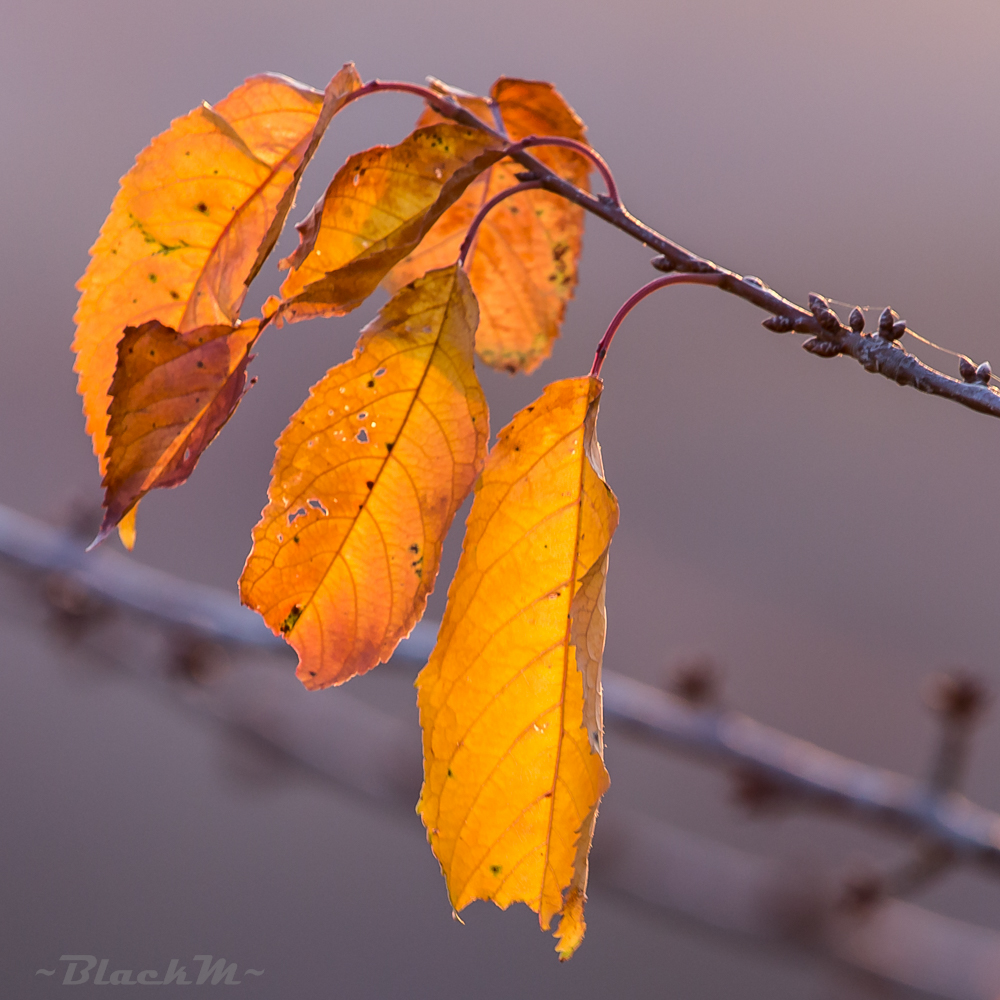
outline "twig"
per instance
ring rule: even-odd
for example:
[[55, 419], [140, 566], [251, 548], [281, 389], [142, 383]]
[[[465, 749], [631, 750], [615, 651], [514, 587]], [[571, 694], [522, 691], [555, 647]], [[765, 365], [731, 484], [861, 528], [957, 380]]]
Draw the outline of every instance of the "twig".
[[[940, 737], [927, 780], [929, 793], [940, 798], [959, 791], [967, 764], [975, 725], [981, 718], [989, 700], [985, 686], [979, 679], [961, 670], [932, 677], [925, 690], [925, 701], [940, 723]], [[917, 843], [913, 856], [895, 869], [881, 876], [875, 876], [847, 886], [846, 902], [864, 906], [889, 896], [902, 897], [916, 892], [954, 866], [958, 860], [951, 845], [938, 839], [921, 838]]]
[[[802, 346], [826, 358], [841, 355], [853, 357], [868, 371], [878, 373], [901, 385], [952, 400], [978, 412], [1000, 418], [1000, 394], [981, 381], [967, 382], [952, 378], [923, 363], [900, 347], [896, 337], [887, 339], [882, 335], [865, 335], [863, 330], [844, 326], [831, 308], [805, 309], [771, 289], [759, 278], [741, 275], [697, 255], [665, 237], [629, 213], [620, 203], [589, 194], [558, 175], [528, 153], [511, 146], [511, 155], [549, 190], [575, 203], [661, 254], [653, 264], [661, 270], [713, 275], [717, 277], [716, 287], [752, 303], [779, 319], [778, 323], [764, 323], [779, 332], [809, 333], [814, 336]], [[482, 130], [501, 140], [505, 138], [463, 107], [432, 92], [434, 110], [457, 122]]]
[[676, 284], [687, 283], [709, 285], [717, 285], [720, 279], [716, 274], [671, 274], [651, 281], [633, 293], [619, 309], [614, 316], [596, 348], [595, 357], [590, 374], [594, 377], [598, 377], [615, 334], [626, 317], [637, 304], [649, 295], [661, 288]]
[[[762, 945], [789, 949], [954, 1000], [993, 1000], [1000, 984], [1000, 934], [897, 901], [883, 899], [863, 910], [837, 908], [834, 887], [829, 880], [689, 834], [667, 824], [620, 809], [613, 803], [603, 810], [592, 861], [594, 883], [707, 928]], [[420, 743], [417, 728], [362, 702], [345, 690], [309, 694], [292, 676], [264, 663], [233, 662], [228, 669], [176, 673], [168, 662], [156, 670], [115, 645], [114, 658], [132, 674], [178, 695], [191, 710], [279, 750], [291, 761], [361, 797], [413, 821], [413, 806], [420, 783]], [[145, 589], [137, 604], [117, 601], [167, 625], [196, 631], [235, 600], [208, 588], [197, 588], [133, 565], [139, 572], [128, 579]], [[55, 532], [0, 507], [0, 547], [17, 567], [77, 573], [58, 552], [70, 543]], [[113, 578], [130, 560], [108, 553], [86, 558], [102, 567], [87, 576], [109, 599], [130, 593]], [[261, 636], [232, 626], [244, 614], [240, 608], [237, 617], [216, 621], [211, 636], [256, 646]], [[176, 587], [196, 593], [204, 612], [199, 620], [178, 612]], [[161, 586], [170, 615], [151, 614], [146, 600]], [[26, 543], [12, 545], [12, 529], [34, 529]]]
[[[187, 582], [110, 551], [86, 554], [79, 539], [7, 507], [0, 506], [0, 556], [26, 568], [67, 578], [93, 596], [125, 609], [212, 640], [282, 652], [291, 652], [284, 640], [272, 633], [257, 614], [240, 605], [235, 597], [219, 589]], [[436, 629], [421, 622], [400, 646], [398, 655], [421, 661], [427, 659], [435, 641]]]
[[483, 131], [506, 144], [512, 158], [522, 165], [546, 189], [573, 202], [661, 254], [653, 263], [658, 269], [716, 276], [715, 287], [737, 296], [772, 314], [763, 324], [776, 332], [808, 333], [814, 335], [802, 346], [821, 357], [851, 356], [867, 370], [903, 385], [951, 400], [976, 411], [1000, 418], [1000, 394], [979, 378], [961, 382], [925, 364], [899, 346], [898, 339], [905, 332], [905, 323], [897, 336], [883, 330], [879, 335], [866, 335], [862, 327], [846, 327], [820, 296], [810, 296], [810, 309], [805, 309], [771, 289], [757, 277], [740, 275], [673, 242], [632, 215], [616, 198], [595, 196], [576, 187], [458, 103], [453, 97], [412, 83], [373, 80], [346, 97], [345, 104], [373, 93], [397, 91], [421, 97], [438, 113], [461, 124]]
[[717, 764], [758, 774], [788, 795], [872, 824], [927, 838], [947, 845], [961, 861], [974, 862], [1000, 874], [1000, 815], [975, 805], [957, 792], [940, 795], [928, 785], [906, 776], [849, 759], [765, 725], [735, 711], [691, 708], [678, 698], [607, 670], [604, 676], [604, 717], [667, 747]]
[[601, 175], [607, 190], [607, 198], [619, 207], [623, 207], [617, 185], [608, 164], [598, 152], [585, 143], [561, 136], [530, 135], [508, 147], [506, 155], [514, 157], [524, 149], [541, 146], [555, 146], [572, 149], [590, 160]]
[[813, 873], [792, 870], [770, 860], [728, 847], [639, 815], [603, 811], [591, 858], [594, 882], [661, 909], [668, 909], [697, 923], [756, 943], [795, 949], [873, 974], [884, 981], [956, 1000], [995, 1000], [1000, 984], [1000, 934], [943, 916], [909, 903], [888, 898], [862, 912], [831, 906], [830, 887]]
[[939, 742], [928, 780], [931, 787], [941, 794], [960, 789], [968, 759], [971, 741], [976, 723], [980, 720], [989, 700], [985, 687], [979, 679], [960, 670], [932, 678], [925, 692], [925, 702], [938, 719], [941, 729]]
[[[604, 676], [604, 711], [606, 720], [663, 746], [729, 768], [761, 775], [777, 788], [803, 802], [837, 810], [845, 816], [948, 845], [958, 860], [977, 863], [995, 872], [1000, 871], [1000, 814], [984, 809], [954, 791], [944, 795], [913, 778], [855, 761], [764, 725], [740, 713], [709, 706], [701, 707], [606, 669]], [[0, 506], [0, 556], [30, 571], [61, 574], [96, 597], [178, 629], [220, 642], [290, 652], [282, 639], [274, 636], [255, 613], [239, 605], [235, 597], [214, 588], [190, 584], [111, 552], [84, 554], [77, 540], [9, 508]], [[423, 664], [432, 650], [437, 626], [425, 621], [397, 649], [396, 659]]]
[[528, 190], [537, 189], [542, 186], [540, 181], [526, 181], [503, 190], [482, 205], [470, 224], [458, 254], [457, 262], [460, 267], [464, 267], [468, 255], [472, 247], [481, 224], [491, 210], [507, 198], [511, 196]]

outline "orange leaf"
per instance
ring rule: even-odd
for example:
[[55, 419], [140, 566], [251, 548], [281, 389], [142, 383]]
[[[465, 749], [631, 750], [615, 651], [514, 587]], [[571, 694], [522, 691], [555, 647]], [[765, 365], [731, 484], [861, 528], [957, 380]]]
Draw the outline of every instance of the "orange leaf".
[[457, 912], [476, 899], [493, 900], [500, 908], [521, 900], [538, 913], [542, 930], [559, 914], [560, 957], [568, 958], [582, 940], [588, 857], [598, 803], [609, 782], [604, 765], [600, 675], [605, 633], [605, 582], [608, 548], [618, 520], [618, 502], [605, 482], [595, 427], [602, 382], [590, 376], [553, 383], [501, 432], [477, 484], [464, 545], [434, 652], [416, 681], [424, 750], [424, 783], [418, 809], [446, 879], [451, 903]]
[[[234, 327], [224, 325], [203, 327], [181, 334], [153, 319], [139, 327], [127, 327], [118, 346], [119, 361], [111, 388], [108, 465], [104, 480], [106, 513], [97, 541], [103, 540], [150, 489], [177, 486], [187, 480], [202, 453], [235, 410], [245, 390], [249, 351], [257, 336], [260, 323], [256, 320]], [[134, 536], [134, 524], [125, 526], [123, 541]]]
[[[293, 320], [344, 314], [356, 308], [373, 292], [389, 270], [417, 245], [445, 210], [459, 198], [469, 183], [500, 156], [500, 143], [481, 131], [443, 122], [414, 132], [395, 147], [377, 146], [349, 158], [308, 217], [299, 226], [301, 245], [281, 265], [295, 268], [280, 289], [285, 300], [275, 318]], [[447, 266], [456, 255], [433, 266]]]
[[[470, 278], [480, 306], [481, 318], [476, 340], [477, 354], [491, 366], [513, 372], [531, 372], [551, 353], [552, 343], [559, 333], [567, 302], [574, 295], [584, 222], [584, 209], [549, 192], [531, 189], [510, 199], [491, 211], [480, 229], [469, 267]], [[408, 282], [416, 275], [455, 259], [470, 222], [481, 206], [498, 192], [519, 183], [515, 175], [524, 169], [509, 158], [496, 164], [468, 188], [463, 196], [441, 219], [415, 252], [395, 268], [386, 281], [390, 290]], [[584, 141], [585, 125], [550, 83], [501, 78], [490, 89], [512, 141], [531, 135], [557, 135]], [[581, 155], [559, 147], [537, 147], [529, 152], [582, 190], [589, 190], [590, 163]], [[483, 98], [460, 99], [467, 108], [493, 127], [494, 121]], [[436, 112], [426, 111], [417, 125], [439, 120]]]
[[477, 317], [476, 303], [465, 274], [454, 266], [430, 273], [399, 292], [362, 333], [352, 359], [328, 371], [278, 439], [268, 503], [253, 534], [254, 543], [240, 582], [242, 601], [260, 612], [274, 633], [282, 632], [299, 654], [298, 678], [311, 690], [340, 683], [385, 661], [421, 617], [438, 571], [442, 542], [456, 511], [468, 493], [483, 463], [489, 431], [486, 403], [473, 368], [473, 343]]
[[136, 521], [137, 505], [135, 505], [122, 518], [117, 525], [120, 539], [124, 547], [131, 552], [134, 548], [136, 540]]
[[135, 166], [125, 175], [99, 237], [91, 250], [92, 261], [78, 284], [81, 296], [77, 312], [76, 365], [87, 424], [103, 474], [107, 468], [109, 392], [124, 328], [155, 320], [184, 334], [203, 326], [235, 325], [247, 286], [272, 249], [294, 198], [299, 179], [331, 118], [362, 82], [350, 64], [335, 75], [324, 95], [284, 77], [271, 75], [253, 76], [214, 107], [205, 105], [178, 119], [138, 155]]

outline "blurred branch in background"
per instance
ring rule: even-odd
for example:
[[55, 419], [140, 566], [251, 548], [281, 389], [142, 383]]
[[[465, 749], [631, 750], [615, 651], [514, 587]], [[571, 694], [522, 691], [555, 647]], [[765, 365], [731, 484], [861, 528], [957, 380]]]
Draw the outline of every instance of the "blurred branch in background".
[[[977, 680], [959, 675], [937, 679], [927, 696], [943, 727], [939, 749], [925, 782], [870, 766], [819, 748], [722, 706], [710, 677], [693, 671], [677, 680], [671, 694], [605, 670], [605, 721], [653, 743], [731, 770], [745, 804], [814, 806], [911, 838], [914, 856], [897, 871], [844, 883], [828, 874], [803, 871], [683, 832], [668, 824], [612, 807], [603, 810], [592, 862], [595, 882], [645, 904], [749, 941], [792, 949], [905, 986], [954, 1000], [993, 1000], [1000, 991], [1000, 933], [940, 915], [899, 899], [955, 864], [971, 864], [1000, 873], [1000, 816], [970, 802], [958, 790], [972, 729], [988, 700]], [[0, 553], [11, 570], [31, 574], [62, 631], [72, 640], [91, 643], [121, 611], [138, 617], [169, 640], [155, 654], [116, 646], [101, 653], [133, 675], [165, 689], [193, 710], [274, 747], [289, 759], [382, 806], [412, 814], [422, 774], [416, 728], [341, 690], [309, 695], [285, 669], [290, 650], [252, 613], [223, 591], [187, 583], [111, 552], [84, 554], [82, 539], [0, 506]], [[435, 628], [423, 622], [399, 648], [394, 663], [423, 663], [434, 643]]]

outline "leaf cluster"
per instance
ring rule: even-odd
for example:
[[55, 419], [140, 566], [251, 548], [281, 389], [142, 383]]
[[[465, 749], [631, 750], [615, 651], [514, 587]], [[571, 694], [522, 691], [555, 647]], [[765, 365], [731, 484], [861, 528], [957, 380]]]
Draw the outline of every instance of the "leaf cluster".
[[[86, 422], [104, 478], [104, 518], [98, 541], [116, 530], [131, 549], [137, 506], [149, 490], [181, 485], [241, 402], [257, 339], [294, 321], [347, 314], [383, 285], [392, 297], [358, 339], [353, 355], [321, 377], [279, 438], [267, 498], [240, 581], [241, 598], [297, 651], [299, 679], [311, 690], [339, 684], [386, 661], [419, 620], [436, 580], [445, 536], [460, 505], [475, 490], [463, 548], [435, 650], [416, 681], [424, 752], [424, 784], [418, 807], [456, 912], [475, 899], [529, 904], [545, 930], [558, 917], [558, 953], [568, 959], [583, 938], [588, 856], [599, 802], [609, 782], [603, 759], [601, 683], [608, 548], [618, 520], [617, 503], [605, 481], [595, 425], [602, 384], [595, 373], [554, 383], [512, 420], [489, 449], [489, 412], [474, 360], [514, 373], [533, 371], [549, 355], [576, 283], [584, 209], [541, 186], [511, 157], [516, 148], [538, 147], [538, 160], [579, 192], [586, 192], [593, 159], [579, 118], [549, 83], [500, 78], [487, 96], [408, 84], [365, 83], [347, 64], [322, 93], [278, 75], [253, 76], [216, 105], [196, 108], [154, 139], [123, 179], [82, 278], [74, 351]], [[370, 148], [350, 156], [298, 228], [299, 245], [279, 266], [289, 273], [257, 318], [241, 318], [244, 295], [279, 239], [303, 173], [334, 116], [357, 98], [391, 88], [416, 93], [427, 103], [412, 132], [396, 145]]]

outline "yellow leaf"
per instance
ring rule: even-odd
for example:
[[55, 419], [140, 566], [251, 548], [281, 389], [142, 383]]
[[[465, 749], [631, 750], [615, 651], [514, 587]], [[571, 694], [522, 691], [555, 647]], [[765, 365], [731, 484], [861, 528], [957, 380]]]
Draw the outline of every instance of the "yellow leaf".
[[473, 368], [473, 342], [477, 319], [477, 306], [465, 274], [454, 266], [430, 273], [399, 292], [362, 333], [352, 359], [328, 371], [278, 439], [268, 503], [253, 534], [253, 546], [240, 582], [242, 601], [260, 612], [274, 633], [282, 633], [299, 654], [298, 678], [311, 690], [341, 683], [387, 659], [421, 616], [437, 575], [443, 538], [483, 464], [489, 431], [487, 405]]
[[337, 73], [324, 94], [275, 74], [252, 77], [215, 106], [204, 105], [176, 120], [141, 153], [125, 177], [92, 251], [92, 261], [78, 284], [81, 296], [76, 316], [76, 365], [87, 424], [103, 473], [106, 469], [109, 394], [123, 328], [155, 320], [184, 334], [201, 326], [235, 325], [246, 289], [274, 245], [294, 197], [299, 178], [332, 116], [362, 82], [350, 64]]
[[[275, 319], [299, 320], [317, 316], [343, 315], [360, 305], [377, 287], [391, 267], [408, 254], [476, 176], [498, 159], [500, 144], [485, 133], [447, 122], [417, 130], [395, 147], [378, 146], [348, 158], [308, 217], [299, 226], [301, 245], [281, 264], [294, 269], [281, 288], [284, 301]], [[434, 266], [450, 264], [457, 255]]]
[[131, 510], [122, 518], [118, 525], [118, 530], [120, 539], [124, 547], [131, 552], [134, 548], [136, 540], [136, 517], [137, 507], [133, 506]]
[[446, 879], [452, 905], [457, 912], [475, 899], [493, 900], [500, 908], [521, 900], [537, 912], [543, 930], [559, 914], [560, 957], [568, 959], [582, 938], [588, 855], [598, 803], [609, 782], [603, 760], [600, 672], [605, 632], [604, 592], [608, 549], [618, 518], [617, 501], [605, 482], [595, 427], [602, 382], [589, 376], [554, 383], [501, 432], [477, 484], [461, 559], [453, 582], [435, 651], [416, 681], [424, 750], [424, 783], [418, 808]]
[[153, 319], [139, 327], [127, 327], [118, 346], [119, 359], [111, 390], [108, 462], [105, 477], [105, 516], [97, 541], [103, 540], [116, 526], [123, 527], [122, 539], [128, 549], [135, 539], [134, 515], [129, 525], [123, 520], [150, 489], [174, 487], [186, 481], [201, 455], [235, 410], [245, 390], [249, 351], [258, 334], [259, 321], [252, 321], [233, 327], [224, 325], [203, 327], [181, 334]]
[[[507, 200], [490, 213], [479, 232], [468, 269], [481, 312], [475, 347], [480, 357], [495, 368], [531, 372], [551, 353], [553, 341], [559, 334], [567, 303], [575, 291], [584, 220], [584, 209], [548, 192], [532, 189]], [[455, 260], [471, 220], [482, 205], [500, 191], [519, 183], [515, 175], [525, 168], [505, 158], [469, 186], [462, 198], [444, 215], [413, 254], [395, 268], [386, 281], [391, 291], [428, 269]], [[585, 125], [550, 83], [501, 78], [490, 89], [512, 141], [532, 135], [563, 136], [585, 142]], [[585, 191], [589, 189], [590, 163], [581, 155], [559, 147], [536, 147], [529, 151], [560, 175]], [[495, 124], [484, 100], [463, 98], [461, 103], [491, 126]], [[426, 111], [417, 125], [440, 119], [434, 111]]]

